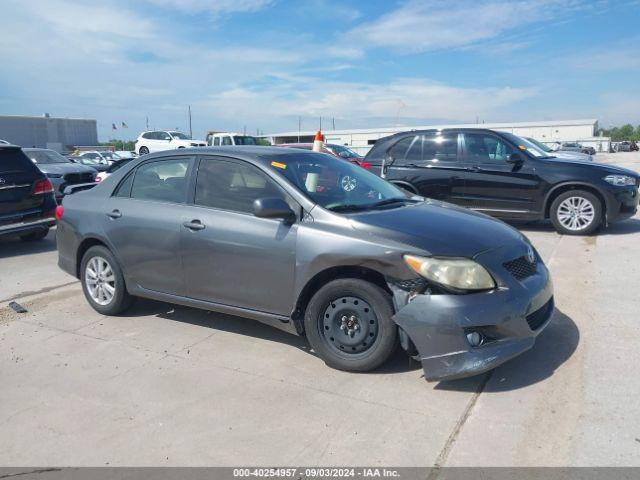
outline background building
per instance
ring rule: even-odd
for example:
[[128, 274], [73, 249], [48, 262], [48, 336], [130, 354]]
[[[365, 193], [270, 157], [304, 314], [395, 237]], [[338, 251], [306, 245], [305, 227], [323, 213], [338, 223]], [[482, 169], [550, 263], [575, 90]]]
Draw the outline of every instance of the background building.
[[[323, 131], [327, 143], [334, 143], [348, 146], [359, 153], [365, 155], [375, 142], [379, 139], [395, 133], [414, 130], [456, 128], [484, 128], [510, 132], [516, 135], [530, 137], [549, 145], [564, 142], [578, 142], [586, 146], [592, 146], [598, 151], [609, 151], [609, 138], [595, 136], [598, 129], [598, 123], [596, 119], [586, 119], [584, 120], [566, 120], [531, 122], [442, 125], [402, 126], [381, 128]], [[312, 142], [316, 131], [305, 131], [301, 132], [290, 132], [276, 133], [263, 136], [275, 144], [306, 142]]]
[[13, 144], [28, 147], [49, 148], [60, 152], [69, 151], [78, 146], [98, 145], [97, 124], [96, 120], [64, 118], [56, 118], [46, 115], [41, 117], [15, 116], [0, 116], [0, 138]]

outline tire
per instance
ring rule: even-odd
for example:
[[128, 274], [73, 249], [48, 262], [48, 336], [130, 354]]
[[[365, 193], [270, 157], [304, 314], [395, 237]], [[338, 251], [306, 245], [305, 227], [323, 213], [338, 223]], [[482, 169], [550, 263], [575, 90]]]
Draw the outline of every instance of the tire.
[[22, 235], [19, 237], [21, 241], [29, 242], [34, 241], [40, 241], [44, 239], [48, 234], [49, 232], [49, 228], [45, 229], [34, 232], [24, 235]]
[[[81, 280], [83, 291], [88, 302], [98, 313], [105, 315], [117, 315], [127, 310], [131, 305], [134, 298], [127, 291], [122, 271], [117, 261], [110, 251], [105, 246], [95, 246], [88, 249], [82, 258], [81, 267]], [[88, 267], [91, 266], [91, 270], [96, 273], [100, 273], [99, 263], [103, 268], [104, 276], [99, 281], [99, 286], [102, 287], [102, 296], [99, 290], [91, 291], [89, 286], [92, 282], [92, 276], [89, 272]], [[106, 262], [113, 275], [109, 275], [102, 262]], [[110, 293], [112, 297], [106, 301]], [[108, 281], [111, 277], [112, 281]], [[112, 288], [110, 290], [107, 285]]]
[[560, 194], [552, 203], [550, 210], [550, 218], [557, 232], [561, 234], [570, 235], [587, 235], [592, 233], [598, 229], [602, 224], [603, 214], [602, 204], [598, 197], [588, 191], [580, 190], [572, 190]]
[[139, 150], [139, 155], [144, 155], [149, 153], [149, 149], [147, 147], [142, 146]]
[[336, 369], [355, 372], [364, 372], [373, 370], [383, 364], [393, 353], [397, 346], [397, 327], [391, 317], [394, 312], [390, 295], [378, 286], [360, 279], [339, 279], [327, 283], [316, 292], [306, 308], [304, 322], [307, 339], [315, 352], [329, 366]]

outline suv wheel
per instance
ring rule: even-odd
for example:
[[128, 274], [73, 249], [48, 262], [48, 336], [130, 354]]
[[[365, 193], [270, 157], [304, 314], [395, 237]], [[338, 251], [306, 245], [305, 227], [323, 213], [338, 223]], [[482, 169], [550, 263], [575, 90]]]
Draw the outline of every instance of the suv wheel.
[[573, 190], [560, 194], [553, 202], [550, 209], [550, 214], [551, 220], [556, 230], [561, 234], [576, 235], [586, 235], [595, 231], [602, 224], [602, 205], [600, 201], [596, 196], [589, 192], [581, 190]]
[[42, 240], [48, 235], [49, 231], [49, 229], [48, 228], [39, 231], [20, 236], [20, 240], [25, 241], [38, 241]]
[[381, 288], [364, 280], [354, 279], [339, 279], [327, 283], [313, 296], [306, 310], [304, 322], [307, 339], [318, 356], [323, 359], [328, 366], [341, 370], [361, 372], [373, 370], [385, 362], [393, 353], [397, 344], [397, 327], [392, 319], [393, 309], [390, 295]]
[[133, 297], [127, 292], [122, 272], [115, 258], [109, 250], [102, 246], [94, 246], [87, 250], [83, 257], [81, 264], [81, 283], [86, 298], [93, 308], [98, 312], [105, 315], [116, 315], [125, 311], [131, 305]]
[[149, 149], [148, 148], [143, 146], [144, 147], [140, 147], [139, 151], [139, 155], [144, 155], [149, 153]]

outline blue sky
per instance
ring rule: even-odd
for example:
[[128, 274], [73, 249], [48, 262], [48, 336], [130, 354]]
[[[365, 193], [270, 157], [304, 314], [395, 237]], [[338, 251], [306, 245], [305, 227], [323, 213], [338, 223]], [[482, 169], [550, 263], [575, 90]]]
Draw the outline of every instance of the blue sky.
[[[208, 129], [270, 132], [296, 130], [301, 115], [303, 129], [315, 129], [321, 115], [327, 127], [334, 117], [336, 128], [428, 124], [437, 122], [514, 121], [584, 118], [598, 118], [602, 126], [640, 121], [640, 0], [521, 0], [379, 1], [297, 0], [101, 0], [2, 0], [3, 26], [0, 32], [0, 114], [84, 117], [98, 119], [99, 138], [135, 138], [149, 120], [151, 128], [188, 130], [187, 105], [192, 107], [194, 135], [201, 138]], [[112, 133], [110, 124], [123, 122], [130, 128]]]

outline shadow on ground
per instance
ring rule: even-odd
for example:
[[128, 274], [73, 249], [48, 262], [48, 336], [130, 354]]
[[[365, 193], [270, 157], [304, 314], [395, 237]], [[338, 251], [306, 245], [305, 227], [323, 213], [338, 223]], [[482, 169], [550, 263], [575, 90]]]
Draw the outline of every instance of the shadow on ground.
[[[174, 305], [146, 299], [137, 299], [133, 307], [125, 314], [130, 317], [143, 316], [155, 316], [162, 319], [186, 323], [236, 334], [248, 336], [266, 341], [277, 342], [303, 351], [311, 355], [315, 355], [305, 338], [285, 332], [251, 319], [202, 310], [183, 306]], [[410, 359], [399, 347], [392, 357], [383, 366], [370, 373], [379, 374], [391, 374], [417, 370], [421, 368], [420, 364]]]
[[0, 238], [0, 258], [5, 258], [49, 252], [57, 250], [56, 244], [55, 231], [53, 228], [46, 238], [38, 241], [22, 241], [17, 237], [12, 237]]
[[[612, 223], [607, 228], [602, 228], [597, 231], [591, 236], [611, 235], [623, 235], [636, 233], [640, 232], [640, 219], [634, 217], [629, 219], [622, 220], [618, 222]], [[555, 232], [555, 229], [550, 221], [533, 221], [529, 222], [517, 221], [509, 221], [508, 224], [523, 232]]]
[[[556, 308], [550, 324], [538, 337], [532, 349], [511, 360], [489, 373], [491, 377], [482, 392], [500, 392], [514, 390], [538, 383], [552, 376], [556, 370], [571, 357], [577, 348], [580, 338], [580, 333], [574, 321], [569, 317]], [[476, 391], [478, 384], [478, 377], [458, 381], [440, 382], [435, 389], [462, 391]]]

